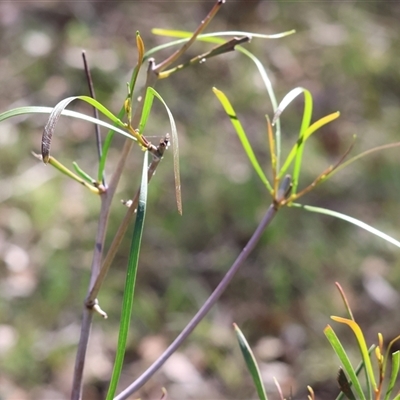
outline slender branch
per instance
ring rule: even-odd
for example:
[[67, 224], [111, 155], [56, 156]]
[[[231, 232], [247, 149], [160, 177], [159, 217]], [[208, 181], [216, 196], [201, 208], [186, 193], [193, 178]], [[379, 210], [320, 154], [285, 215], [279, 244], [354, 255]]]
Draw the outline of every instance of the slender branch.
[[[72, 387], [71, 400], [80, 400], [82, 391], [83, 373], [87, 347], [90, 333], [93, 316], [93, 308], [95, 302], [90, 306], [84, 305], [80, 337], [75, 362], [73, 381]], [[106, 200], [107, 192], [101, 194], [101, 206], [98, 226], [96, 236], [91, 269], [91, 283], [98, 274], [100, 269], [106, 232], [110, 209], [109, 203]]]
[[83, 373], [87, 349], [92, 323], [93, 314], [93, 310], [84, 306], [81, 327], [80, 338], [77, 350], [77, 353], [75, 361], [73, 381], [72, 387], [71, 398], [73, 400], [80, 400], [82, 393], [82, 387]]
[[182, 56], [195, 41], [198, 35], [202, 33], [225, 2], [225, 0], [218, 0], [210, 11], [206, 17], [200, 24], [189, 40], [183, 44], [183, 46], [174, 53], [172, 55], [156, 66], [156, 71], [159, 73], [172, 64]]
[[[89, 66], [86, 57], [86, 53], [83, 49], [82, 53], [82, 57], [84, 66], [84, 69], [89, 89], [90, 96], [94, 99], [96, 99], [94, 87], [92, 78]], [[97, 148], [98, 158], [100, 161], [102, 154], [102, 144], [100, 128], [98, 124], [95, 124], [95, 132], [96, 142]], [[93, 106], [93, 114], [96, 119], [99, 119], [99, 114], [97, 108]], [[104, 174], [103, 172], [102, 182], [103, 186], [106, 187]]]
[[250, 239], [226, 274], [213, 292], [193, 318], [173, 342], [155, 362], [134, 382], [120, 394], [113, 399], [116, 400], [122, 400], [126, 399], [146, 383], [154, 374], [168, 359], [178, 348], [195, 328], [217, 301], [228, 285], [240, 267], [244, 262], [252, 251], [266, 228], [270, 223], [277, 212], [277, 209], [273, 203], [268, 209], [262, 220]]
[[209, 51], [200, 55], [194, 57], [188, 61], [166, 71], [161, 72], [159, 75], [159, 79], [163, 79], [180, 70], [190, 66], [205, 62], [207, 59], [235, 50], [235, 46], [244, 43], [249, 42], [251, 38], [248, 36], [244, 36], [242, 37], [236, 37], [222, 44], [215, 47]]

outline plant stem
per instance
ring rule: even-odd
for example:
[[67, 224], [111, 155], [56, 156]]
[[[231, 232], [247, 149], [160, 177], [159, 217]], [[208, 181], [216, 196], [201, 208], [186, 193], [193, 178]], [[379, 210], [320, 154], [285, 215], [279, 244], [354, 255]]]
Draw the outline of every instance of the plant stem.
[[[73, 381], [72, 387], [71, 400], [77, 400], [81, 399], [82, 389], [83, 372], [87, 348], [93, 316], [93, 304], [84, 304], [81, 327], [81, 331], [75, 362]], [[101, 207], [93, 255], [91, 270], [91, 280], [90, 287], [92, 282], [99, 273], [102, 257], [105, 238], [110, 208], [109, 202], [105, 201], [107, 198], [105, 192], [101, 197]]]
[[[132, 140], [127, 139], [123, 147], [117, 167], [112, 176], [109, 187], [101, 196], [101, 206], [92, 263], [90, 280], [87, 297], [88, 299], [100, 273], [104, 248], [105, 236], [112, 202], [119, 180], [121, 177], [125, 163], [133, 144]], [[83, 374], [86, 353], [91, 327], [93, 316], [93, 308], [96, 303], [96, 299], [90, 299], [90, 301], [85, 301], [81, 326], [81, 330], [75, 364], [71, 396], [71, 400], [80, 400], [82, 392]], [[145, 94], [148, 86], [154, 86], [157, 80], [157, 74], [154, 73], [154, 60], [149, 60], [149, 66], [147, 74], [147, 78], [143, 93]], [[141, 101], [136, 108], [135, 113], [132, 119], [133, 126], [138, 126], [141, 117], [143, 102]]]
[[[86, 77], [88, 85], [90, 96], [94, 99], [96, 99], [93, 81], [90, 70], [86, 57], [86, 53], [83, 49], [82, 56], [84, 67]], [[99, 161], [101, 159], [102, 153], [102, 143], [100, 129], [99, 125], [95, 123], [95, 132], [96, 142]], [[95, 118], [99, 120], [99, 114], [97, 108], [93, 106], [93, 113]], [[104, 174], [103, 172], [102, 182], [103, 186], [106, 186]]]
[[197, 313], [178, 336], [157, 360], [136, 380], [127, 388], [114, 398], [114, 400], [122, 400], [126, 399], [146, 383], [177, 349], [202, 320], [208, 312], [214, 305], [225, 290], [232, 279], [240, 267], [244, 262], [255, 247], [264, 231], [276, 214], [278, 208], [272, 204], [268, 209], [262, 220], [250, 239], [224, 277], [216, 288]]

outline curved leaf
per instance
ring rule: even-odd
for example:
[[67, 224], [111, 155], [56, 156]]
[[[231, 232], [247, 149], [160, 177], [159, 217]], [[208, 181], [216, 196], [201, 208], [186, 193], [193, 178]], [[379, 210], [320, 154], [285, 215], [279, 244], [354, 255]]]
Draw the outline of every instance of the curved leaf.
[[54, 131], [57, 123], [64, 109], [73, 101], [78, 99], [86, 102], [94, 107], [107, 117], [117, 125], [121, 127], [125, 127], [125, 124], [105, 107], [100, 103], [96, 100], [88, 96], [74, 96], [62, 100], [54, 107], [49, 117], [47, 124], [45, 125], [42, 137], [42, 152], [43, 162], [47, 163], [49, 159], [50, 153], [51, 142]]
[[[130, 135], [130, 134], [123, 130], [111, 124], [90, 116], [77, 112], [69, 110], [64, 109], [61, 113], [62, 116], [66, 116], [87, 121], [96, 124], [100, 125], [116, 132], [133, 140], [137, 140]], [[6, 111], [0, 114], [0, 122], [7, 119], [18, 116], [22, 115], [35, 114], [51, 114], [54, 108], [49, 107], [28, 106], [24, 107], [21, 107]]]
[[262, 380], [260, 371], [257, 363], [253, 353], [245, 337], [237, 325], [233, 324], [235, 331], [239, 344], [241, 350], [247, 366], [254, 383], [260, 400], [268, 400]]
[[[324, 117], [317, 121], [307, 128], [302, 139], [303, 143], [315, 132], [323, 126], [336, 119], [340, 116], [340, 112], [335, 112]], [[295, 157], [297, 153], [298, 149], [298, 141], [292, 148], [287, 157], [285, 163], [280, 172], [279, 176], [281, 177], [283, 176], [282, 171], [286, 171]]]
[[[182, 216], [183, 208], [182, 210], [181, 187], [180, 177], [179, 156], [179, 147], [177, 131], [175, 122], [172, 114], [169, 108], [163, 99], [157, 91], [153, 87], [148, 87], [146, 93], [146, 100], [148, 96], [151, 100], [154, 96], [158, 98], [164, 106], [167, 112], [170, 121], [172, 140], [173, 153], [174, 167], [175, 187], [176, 197], [178, 211]], [[143, 130], [147, 119], [146, 117], [146, 121], [144, 121]], [[152, 101], [149, 100], [149, 103], [152, 103]]]
[[267, 178], [264, 173], [255, 155], [250, 143], [247, 138], [247, 136], [229, 100], [223, 92], [214, 87], [213, 91], [221, 103], [226, 113], [229, 117], [238, 135], [242, 145], [254, 169], [257, 173], [262, 181], [266, 186], [268, 190], [272, 193], [273, 189]]
[[328, 215], [341, 219], [351, 223], [379, 237], [396, 246], [400, 248], [400, 242], [388, 235], [359, 220], [341, 213], [334, 211], [318, 207], [303, 205], [296, 203], [291, 204], [296, 207], [300, 207], [308, 211]]
[[330, 325], [326, 325], [328, 326], [324, 329], [324, 333], [334, 350], [336, 354], [340, 360], [344, 369], [349, 377], [350, 380], [360, 400], [366, 400], [365, 396], [363, 392], [362, 388], [355, 371], [348, 357], [346, 352], [336, 334]]
[[363, 333], [361, 329], [358, 324], [354, 321], [349, 319], [335, 316], [330, 317], [335, 321], [348, 325], [352, 330], [355, 336], [356, 336], [357, 342], [359, 346], [362, 358], [369, 378], [372, 384], [373, 389], [376, 391], [377, 387], [372, 366], [371, 361], [368, 350]]
[[[293, 194], [297, 194], [297, 189], [299, 178], [303, 151], [306, 138], [304, 136], [307, 129], [310, 126], [312, 114], [313, 104], [312, 96], [309, 90], [299, 87], [290, 91], [283, 99], [276, 110], [272, 123], [273, 124], [277, 121], [282, 113], [286, 108], [296, 97], [303, 93], [304, 95], [304, 108], [302, 121], [299, 134], [299, 138], [296, 144], [295, 151], [295, 162], [293, 172]], [[291, 163], [291, 159], [287, 158], [282, 168], [279, 172], [279, 177], [282, 177], [286, 172]]]

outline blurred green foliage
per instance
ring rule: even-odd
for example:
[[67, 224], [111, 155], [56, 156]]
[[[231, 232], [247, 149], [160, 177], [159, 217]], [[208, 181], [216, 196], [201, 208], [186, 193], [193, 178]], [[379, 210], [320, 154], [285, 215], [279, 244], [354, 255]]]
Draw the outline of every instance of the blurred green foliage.
[[[177, 120], [180, 143], [183, 203], [184, 215], [180, 217], [175, 208], [172, 156], [168, 151], [149, 188], [149, 201], [134, 310], [132, 336], [123, 385], [143, 370], [152, 358], [151, 349], [162, 348], [175, 337], [206, 298], [250, 236], [271, 200], [248, 162], [230, 123], [211, 90], [213, 85], [227, 93], [268, 172], [268, 148], [264, 114], [273, 112], [257, 71], [249, 60], [236, 52], [183, 71], [156, 85]], [[175, 379], [168, 369], [156, 376], [141, 392], [142, 399], [159, 396], [161, 385], [166, 385], [172, 398], [247, 398], [255, 393], [235, 344], [231, 323], [237, 321], [257, 354], [257, 344], [270, 337], [279, 338], [284, 349], [276, 356], [264, 359], [266, 374], [273, 371], [288, 394], [290, 384], [300, 397], [307, 384], [322, 388], [318, 398], [333, 398], [337, 362], [321, 332], [331, 314], [338, 314], [343, 307], [332, 283], [340, 281], [351, 300], [357, 321], [366, 328], [366, 340], [374, 340], [378, 330], [389, 340], [399, 333], [398, 297], [386, 304], [371, 296], [370, 278], [376, 276], [398, 289], [400, 272], [397, 250], [345, 222], [288, 208], [281, 213], [210, 316], [197, 329], [182, 351], [199, 373], [192, 386]], [[68, 396], [83, 299], [86, 291], [99, 203], [96, 197], [31, 157], [30, 151], [38, 151], [45, 117], [32, 116], [6, 121], [0, 127], [0, 397], [5, 398], [64, 398]], [[311, 91], [315, 100], [314, 120], [339, 109], [341, 118], [322, 129], [306, 147], [302, 186], [313, 180], [325, 168], [336, 161], [357, 135], [353, 153], [398, 140], [400, 93], [400, 4], [389, 2], [250, 2], [229, 0], [207, 30], [241, 30], [272, 34], [296, 28], [297, 34], [278, 40], [254, 40], [247, 46], [267, 67], [279, 100], [292, 88], [302, 85]], [[118, 111], [126, 96], [126, 82], [135, 63], [135, 31], [139, 30], [148, 49], [168, 39], [150, 35], [153, 27], [193, 30], [211, 7], [211, 2], [64, 2], [55, 0], [47, 2], [1, 2], [0, 7], [0, 109], [4, 111], [18, 105], [53, 106], [64, 97], [88, 93], [81, 60], [81, 49], [86, 49], [98, 99], [111, 110]], [[350, 214], [398, 238], [399, 210], [398, 149], [367, 157], [307, 195], [304, 202]], [[116, 259], [98, 300], [109, 315], [108, 321], [95, 320], [92, 346], [88, 353], [85, 399], [101, 398], [111, 371], [129, 242], [128, 236]], [[58, 125], [52, 148], [53, 154], [67, 165], [75, 160], [92, 175], [96, 175], [96, 156], [93, 127], [81, 121], [66, 119]], [[133, 150], [114, 203], [108, 243], [125, 211], [118, 200], [129, 198], [139, 185], [142, 156], [138, 146]], [[284, 151], [288, 151], [295, 140], [301, 120], [302, 101], [298, 101], [282, 117]], [[161, 136], [170, 128], [163, 106], [156, 104], [146, 129], [148, 135]], [[109, 159], [115, 165], [123, 139], [117, 137]], [[189, 54], [194, 55], [207, 45], [198, 43]], [[76, 104], [73, 109], [92, 113], [89, 107]]]

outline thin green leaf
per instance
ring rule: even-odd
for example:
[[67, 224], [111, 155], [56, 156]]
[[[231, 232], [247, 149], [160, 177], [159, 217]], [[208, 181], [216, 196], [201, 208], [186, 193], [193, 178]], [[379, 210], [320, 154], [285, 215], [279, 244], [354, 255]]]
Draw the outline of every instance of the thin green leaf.
[[80, 168], [78, 164], [75, 162], [72, 163], [72, 164], [77, 174], [78, 175], [83, 179], [88, 182], [88, 183], [93, 184], [94, 181], [95, 183], [95, 180]]
[[152, 106], [154, 98], [154, 93], [148, 88], [146, 92], [146, 94], [143, 105], [143, 109], [140, 122], [139, 125], [139, 134], [143, 134]]
[[[336, 119], [340, 116], [340, 112], [335, 112], [324, 117], [317, 121], [307, 128], [302, 139], [302, 144], [315, 132], [323, 126]], [[281, 177], [283, 176], [282, 171], [286, 171], [290, 165], [297, 153], [298, 149], [298, 145], [300, 138], [297, 143], [293, 146], [290, 152], [285, 161], [285, 163], [279, 175]]]
[[214, 93], [217, 97], [224, 109], [236, 131], [243, 147], [254, 169], [257, 173], [262, 181], [266, 186], [268, 190], [272, 193], [273, 189], [267, 178], [264, 173], [255, 155], [250, 143], [247, 138], [247, 136], [232, 106], [230, 102], [226, 96], [223, 92], [214, 87], [213, 90]]
[[[215, 32], [207, 34], [202, 34], [198, 36], [198, 40], [199, 39], [218, 36], [248, 36], [257, 38], [270, 39], [276, 39], [284, 37], [295, 33], [295, 29], [281, 33], [268, 35], [264, 34], [250, 32], [240, 31], [227, 31]], [[191, 37], [194, 33], [187, 31], [175, 30], [171, 30], [159, 28], [153, 28], [151, 32], [156, 35], [166, 36], [171, 37], [176, 37], [187, 38]]]
[[[305, 140], [304, 136], [307, 129], [310, 125], [311, 121], [313, 105], [313, 101], [311, 93], [306, 89], [299, 87], [292, 90], [284, 97], [275, 113], [272, 123], [273, 124], [277, 121], [284, 110], [297, 96], [303, 93], [304, 95], [304, 108], [302, 121], [299, 134], [299, 138], [296, 144], [295, 156], [295, 160], [293, 172], [293, 194], [297, 194], [297, 189], [301, 167], [302, 157], [304, 148]], [[279, 176], [282, 177], [286, 172], [291, 162], [287, 159], [281, 171], [279, 171]]]
[[[249, 51], [241, 46], [237, 46], [236, 49], [238, 51], [250, 58], [256, 66], [258, 70], [266, 88], [272, 107], [273, 112], [275, 113], [278, 107], [278, 105], [274, 91], [270, 80], [268, 74], [260, 60]], [[279, 118], [275, 124], [276, 158], [276, 168], [278, 172], [280, 170], [281, 150], [281, 126]]]
[[356, 338], [365, 367], [366, 372], [367, 386], [369, 389], [372, 385], [373, 390], [376, 391], [377, 387], [372, 366], [371, 359], [369, 355], [368, 350], [364, 336], [362, 331], [358, 324], [354, 321], [349, 319], [335, 316], [330, 317], [335, 321], [341, 323], [345, 324], [349, 326], [353, 332]]
[[385, 353], [384, 360], [383, 371], [383, 375], [386, 376], [386, 372], [387, 364], [389, 357], [391, 351], [394, 344], [395, 343], [400, 339], [400, 335], [398, 335], [398, 336], [391, 340], [389, 344]]
[[145, 151], [144, 157], [140, 193], [137, 212], [131, 244], [124, 293], [118, 341], [117, 351], [112, 375], [109, 388], [106, 399], [112, 400], [115, 394], [121, 373], [129, 330], [132, 311], [137, 271], [142, 237], [146, 210], [148, 182], [147, 178], [148, 156], [148, 151]]
[[94, 186], [92, 181], [89, 184], [86, 180], [75, 174], [61, 163], [54, 158], [55, 157], [50, 156], [48, 162], [49, 164], [65, 175], [81, 184], [90, 190], [92, 193], [99, 194], [100, 192], [99, 188]]
[[167, 112], [170, 121], [172, 140], [174, 167], [175, 189], [178, 212], [182, 215], [183, 210], [182, 210], [181, 187], [180, 177], [179, 156], [179, 149], [178, 136], [175, 122], [172, 114], [169, 108], [163, 99], [157, 91], [151, 87], [147, 87], [146, 98], [148, 97], [147, 94], [149, 94], [158, 98], [164, 106]]
[[[137, 140], [130, 135], [130, 134], [123, 130], [111, 124], [87, 115], [77, 112], [69, 110], [64, 109], [61, 113], [62, 116], [66, 116], [78, 119], [84, 120], [91, 123], [100, 125], [116, 132], [133, 140]], [[48, 107], [36, 107], [30, 106], [28, 107], [21, 107], [6, 111], [0, 114], [0, 122], [9, 118], [14, 117], [21, 115], [36, 114], [51, 114], [54, 108]]]
[[47, 163], [49, 158], [50, 152], [51, 140], [57, 123], [63, 111], [72, 101], [77, 100], [81, 100], [86, 102], [94, 107], [113, 122], [120, 127], [124, 128], [126, 126], [119, 119], [100, 103], [96, 100], [88, 96], [74, 96], [65, 99], [59, 102], [53, 109], [50, 115], [47, 123], [44, 128], [42, 139], [42, 152], [43, 162]]
[[327, 215], [341, 219], [353, 224], [375, 235], [396, 246], [400, 248], [400, 242], [388, 235], [384, 233], [361, 221], [349, 216], [342, 214], [338, 212], [318, 207], [311, 206], [298, 204], [296, 203], [292, 203], [293, 206], [302, 208], [308, 211]]
[[346, 352], [336, 334], [330, 325], [326, 325], [328, 326], [324, 329], [324, 333], [331, 345], [341, 362], [343, 367], [353, 386], [355, 391], [356, 391], [357, 395], [360, 400], [365, 400], [365, 396], [360, 383], [352, 365], [348, 357]]
[[259, 368], [253, 353], [245, 337], [237, 325], [233, 324], [240, 348], [246, 363], [248, 369], [255, 385], [258, 394], [259, 400], [268, 400], [262, 380]]
[[392, 354], [392, 367], [390, 379], [388, 384], [388, 388], [386, 392], [384, 400], [389, 400], [391, 394], [397, 381], [398, 373], [399, 375], [400, 363], [400, 351], [397, 351]]

